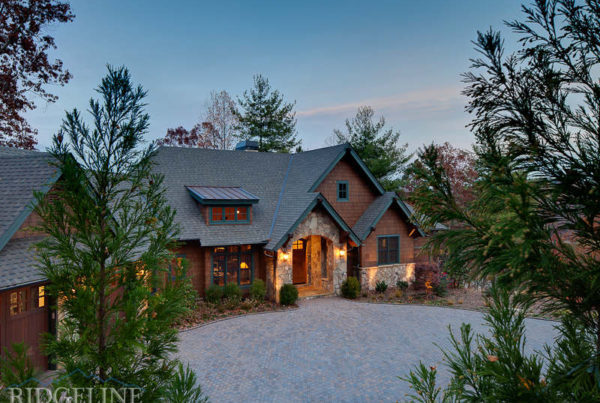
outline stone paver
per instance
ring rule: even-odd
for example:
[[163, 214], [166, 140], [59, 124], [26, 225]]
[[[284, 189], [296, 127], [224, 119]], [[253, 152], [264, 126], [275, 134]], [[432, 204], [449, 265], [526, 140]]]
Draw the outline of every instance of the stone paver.
[[[405, 374], [421, 360], [428, 365], [436, 365], [441, 369], [441, 352], [432, 343], [448, 347], [448, 325], [458, 328], [462, 322], [470, 322], [476, 331], [484, 330], [481, 313], [453, 309], [418, 306], [357, 303], [333, 297], [302, 301], [299, 310], [238, 317], [181, 333], [180, 355], [196, 371], [204, 389], [213, 402], [272, 402], [337, 401], [352, 402], [375, 401], [402, 401], [409, 386], [396, 377]], [[527, 323], [527, 342], [529, 351], [539, 350], [544, 343], [550, 343], [555, 334], [552, 322], [530, 319]], [[447, 374], [442, 373], [442, 382]]]

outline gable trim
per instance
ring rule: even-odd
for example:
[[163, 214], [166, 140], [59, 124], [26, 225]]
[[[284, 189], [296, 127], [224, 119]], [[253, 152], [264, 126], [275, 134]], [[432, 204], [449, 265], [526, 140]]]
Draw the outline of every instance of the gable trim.
[[315, 192], [317, 188], [327, 176], [347, 153], [349, 153], [357, 163], [365, 175], [367, 176], [371, 183], [377, 190], [381, 195], [385, 193], [385, 191], [381, 185], [370, 171], [366, 165], [358, 155], [352, 148], [350, 144], [346, 144], [342, 151], [340, 153], [323, 173], [319, 177], [309, 190], [309, 192]]
[[298, 226], [319, 203], [323, 206], [333, 219], [342, 229], [348, 233], [352, 241], [359, 245], [361, 244], [360, 240], [352, 230], [338, 214], [322, 195], [318, 195], [314, 199], [300, 216], [271, 250], [275, 251], [281, 248], [288, 239], [290, 235]]
[[392, 204], [396, 204], [406, 216], [408, 222], [414, 226], [421, 236], [425, 236], [425, 234], [419, 226], [414, 224], [410, 221], [411, 217], [411, 213], [410, 212], [403, 201], [396, 197], [392, 198], [389, 202], [381, 211], [373, 221], [366, 231], [361, 237], [362, 240], [365, 240], [370, 234], [374, 228], [386, 212], [388, 211]]
[[[32, 191], [32, 200], [21, 212], [13, 222], [4, 233], [0, 235], [0, 251], [5, 247], [12, 237], [19, 229], [33, 210], [37, 205], [38, 201]], [[43, 185], [39, 192], [45, 194], [51, 189], [53, 184], [60, 178], [62, 172], [57, 171], [47, 184]]]

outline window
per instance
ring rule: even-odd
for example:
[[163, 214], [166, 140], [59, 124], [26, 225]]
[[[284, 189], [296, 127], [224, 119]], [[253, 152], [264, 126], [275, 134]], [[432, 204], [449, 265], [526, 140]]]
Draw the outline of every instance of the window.
[[377, 238], [378, 244], [378, 265], [392, 264], [400, 262], [399, 255], [399, 235], [389, 235], [387, 236], [381, 236]]
[[26, 300], [26, 290], [18, 290], [20, 291], [11, 292], [9, 301], [10, 305], [9, 307], [10, 315], [16, 315], [25, 312], [26, 308], [25, 304]]
[[42, 308], [46, 305], [45, 302], [46, 302], [45, 297], [45, 286], [40, 286], [38, 287], [34, 287], [31, 289], [31, 293], [33, 297], [33, 307], [38, 308]]
[[177, 254], [175, 259], [169, 264], [169, 269], [168, 278], [169, 282], [173, 282], [178, 279], [178, 274], [182, 271], [184, 263], [184, 259], [186, 258], [186, 254]]
[[349, 201], [349, 185], [347, 181], [337, 181], [337, 201]]
[[218, 224], [227, 223], [233, 224], [240, 223], [249, 223], [249, 207], [245, 206], [234, 206], [230, 207], [210, 207], [210, 222], [213, 223], [220, 223]]
[[252, 250], [251, 245], [219, 247], [213, 248], [212, 261], [212, 283], [223, 287], [226, 283], [234, 283], [243, 286], [247, 286], [251, 284], [253, 277]]

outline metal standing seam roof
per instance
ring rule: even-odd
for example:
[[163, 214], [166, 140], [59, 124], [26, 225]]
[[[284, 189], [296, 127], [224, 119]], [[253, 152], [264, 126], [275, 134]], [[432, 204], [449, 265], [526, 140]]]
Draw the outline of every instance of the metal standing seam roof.
[[235, 201], [258, 202], [259, 198], [241, 187], [225, 187], [203, 186], [186, 186], [186, 188], [196, 196], [203, 201]]

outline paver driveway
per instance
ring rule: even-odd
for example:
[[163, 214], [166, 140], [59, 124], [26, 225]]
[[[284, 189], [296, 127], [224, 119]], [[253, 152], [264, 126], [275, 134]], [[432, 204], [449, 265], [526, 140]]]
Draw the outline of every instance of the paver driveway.
[[[432, 343], [447, 346], [447, 325], [458, 328], [462, 322], [471, 322], [476, 330], [483, 330], [481, 313], [453, 309], [417, 306], [356, 303], [338, 298], [322, 298], [301, 302], [299, 310], [238, 317], [181, 333], [180, 358], [189, 362], [213, 402], [248, 402], [345, 401], [350, 402], [403, 400], [408, 388], [407, 384], [397, 379], [421, 360], [428, 365], [440, 365], [441, 353]], [[527, 324], [527, 338], [529, 350], [538, 349], [555, 335], [552, 322], [531, 319]]]

